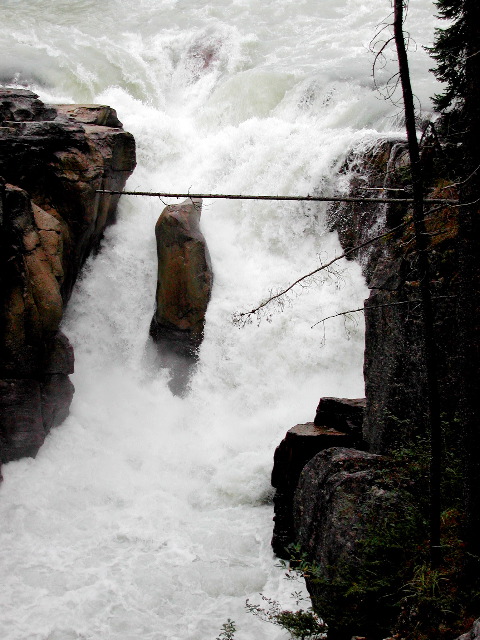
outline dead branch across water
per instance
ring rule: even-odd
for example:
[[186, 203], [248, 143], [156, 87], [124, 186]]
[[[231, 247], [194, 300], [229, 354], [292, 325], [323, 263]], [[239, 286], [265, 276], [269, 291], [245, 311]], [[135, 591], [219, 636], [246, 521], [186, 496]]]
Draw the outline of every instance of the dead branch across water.
[[[119, 195], [166, 198], [217, 199], [242, 200], [279, 201], [300, 201], [323, 202], [382, 203], [400, 203], [411, 204], [414, 202], [413, 198], [397, 198], [345, 197], [329, 195], [327, 196], [289, 196], [267, 195], [214, 194], [178, 193], [155, 192], [133, 191], [124, 191], [106, 190], [98, 189], [95, 193], [102, 193], [112, 195]], [[423, 202], [429, 204], [442, 204], [458, 205], [458, 200], [454, 199], [439, 199], [424, 199]]]

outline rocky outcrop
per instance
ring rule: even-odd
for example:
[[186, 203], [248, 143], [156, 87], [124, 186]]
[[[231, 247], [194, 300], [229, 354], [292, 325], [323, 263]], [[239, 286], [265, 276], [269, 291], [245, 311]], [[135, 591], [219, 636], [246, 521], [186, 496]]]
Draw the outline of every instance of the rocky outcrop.
[[158, 262], [158, 276], [156, 298], [156, 309], [151, 328], [151, 334], [156, 342], [165, 342], [180, 354], [191, 355], [201, 343], [206, 311], [210, 298], [213, 278], [209, 253], [206, 243], [199, 226], [202, 204], [201, 199], [185, 200], [182, 204], [167, 206], [160, 216], [155, 228]]
[[[294, 541], [300, 545], [307, 561], [314, 564], [315, 577], [307, 581], [315, 611], [329, 624], [328, 638], [349, 640], [353, 633], [365, 634], [370, 639], [383, 638], [392, 628], [403, 597], [400, 580], [413, 580], [405, 567], [429, 535], [423, 528], [427, 502], [423, 485], [428, 472], [424, 469], [416, 479], [418, 487], [411, 485], [391, 460], [410, 458], [415, 449], [415, 465], [411, 461], [407, 475], [415, 475], [422, 464], [428, 433], [425, 414], [426, 396], [418, 279], [411, 208], [403, 202], [349, 203], [333, 207], [329, 214], [331, 229], [337, 231], [344, 250], [351, 249], [389, 231], [388, 237], [364, 246], [350, 256], [360, 262], [371, 293], [365, 304], [366, 327], [364, 373], [366, 392], [365, 408], [346, 405], [334, 421], [324, 417], [332, 400], [322, 398], [315, 421], [356, 436], [355, 449], [329, 449], [316, 455], [303, 469], [294, 498]], [[430, 286], [434, 298], [438, 377], [441, 398], [443, 448], [460, 477], [459, 435], [456, 420], [458, 390], [462, 384], [456, 354], [457, 232], [457, 209], [438, 204], [426, 219], [432, 275]], [[350, 196], [372, 195], [364, 189], [393, 189], [385, 193], [391, 199], [408, 197], [409, 165], [405, 142], [385, 141], [368, 153], [349, 160], [344, 169], [352, 175]], [[426, 146], [422, 157], [429, 198], [455, 198], [454, 187], [445, 188], [446, 181], [435, 175], [434, 152]], [[280, 472], [290, 475], [292, 485], [297, 482], [297, 471], [285, 467]], [[289, 480], [283, 476], [275, 484], [288, 486]], [[444, 492], [453, 491], [446, 477]], [[397, 191], [405, 185], [407, 192]]]
[[479, 619], [475, 621], [471, 630], [457, 638], [456, 640], [480, 640], [480, 619]]
[[[384, 633], [395, 619], [394, 605], [398, 596], [395, 587], [395, 577], [408, 560], [409, 547], [416, 530], [412, 496], [397, 478], [392, 481], [388, 460], [380, 456], [347, 448], [331, 448], [318, 454], [305, 466], [300, 477], [294, 503], [295, 538], [308, 558], [312, 568], [306, 580], [314, 608], [328, 624], [328, 638], [334, 640], [349, 640], [353, 634], [367, 635], [369, 639], [385, 638]], [[389, 553], [393, 547], [396, 553]]]
[[73, 350], [64, 335], [58, 330], [63, 311], [63, 302], [60, 289], [63, 275], [62, 256], [62, 238], [58, 222], [54, 217], [32, 204], [26, 192], [12, 185], [1, 185], [0, 189], [2, 204], [2, 237], [0, 319], [3, 339], [0, 348], [0, 430], [2, 460], [7, 461], [26, 455], [35, 455], [51, 427], [56, 426], [66, 417], [73, 394], [73, 386], [68, 377], [73, 371]]
[[66, 338], [59, 330], [64, 308], [83, 263], [91, 252], [97, 249], [106, 225], [114, 221], [119, 196], [99, 195], [97, 189], [121, 190], [135, 165], [135, 144], [132, 136], [122, 130], [114, 110], [100, 105], [46, 106], [30, 90], [2, 89], [0, 93], [0, 204], [0, 267], [0, 320], [3, 338], [0, 348], [0, 458], [4, 462], [27, 455], [34, 457], [49, 430], [66, 418], [74, 389], [67, 375], [73, 372], [73, 351]]
[[332, 447], [353, 447], [362, 445], [361, 430], [365, 402], [362, 398], [354, 400], [333, 398], [320, 398], [314, 422], [299, 424], [290, 429], [275, 451], [271, 482], [272, 486], [276, 489], [274, 499], [274, 528], [272, 540], [273, 551], [278, 557], [287, 559], [290, 555], [288, 548], [295, 540], [293, 521], [293, 499], [300, 475], [305, 465], [318, 453]]
[[158, 346], [163, 361], [170, 366], [172, 373], [171, 389], [176, 393], [182, 393], [188, 381], [190, 365], [195, 362], [197, 351], [202, 341], [206, 312], [212, 289], [213, 277], [209, 253], [204, 236], [199, 227], [202, 204], [201, 199], [191, 199], [177, 205], [169, 205], [164, 209], [157, 222], [155, 229], [157, 243], [158, 273], [156, 296], [156, 310], [151, 323], [150, 334]]
[[353, 399], [325, 397], [320, 399], [317, 409], [314, 421], [314, 425], [332, 428], [352, 436], [353, 447], [362, 448], [362, 431], [366, 402], [365, 398], [359, 399]]
[[[419, 290], [410, 208], [403, 203], [369, 204], [346, 204], [330, 209], [330, 226], [338, 232], [343, 248], [350, 248], [391, 229], [391, 237], [358, 250], [353, 257], [361, 263], [371, 293], [365, 304], [365, 322], [366, 326], [364, 372], [366, 391], [366, 404], [363, 434], [371, 450], [377, 453], [387, 453], [393, 448], [407, 446], [425, 431], [425, 392]], [[459, 383], [456, 362], [456, 305], [456, 251], [457, 225], [455, 209], [445, 206], [435, 208], [435, 214], [427, 218], [427, 231], [430, 237], [430, 256], [432, 267], [432, 293], [435, 304], [439, 383], [442, 390], [442, 411], [446, 421], [453, 421], [456, 412]], [[365, 188], [397, 188], [409, 183], [408, 156], [404, 142], [386, 141], [363, 157], [351, 159], [347, 170], [353, 172], [351, 196], [365, 195]], [[443, 188], [444, 181], [432, 180], [428, 197], [455, 197], [454, 190]], [[431, 157], [424, 153], [425, 175], [431, 175]], [[391, 198], [409, 196], [403, 192], [391, 191], [386, 194]]]
[[[0, 96], [4, 118], [0, 131], [0, 174], [6, 182], [26, 190], [33, 203], [57, 219], [61, 227], [63, 246], [63, 263], [62, 298], [67, 299], [80, 269], [89, 253], [97, 248], [106, 225], [113, 222], [119, 195], [98, 195], [97, 189], [121, 190], [135, 165], [135, 144], [132, 136], [120, 128], [113, 128], [98, 124], [96, 116], [91, 123], [77, 122], [64, 105], [58, 109], [44, 106], [30, 91], [3, 89]], [[103, 121], [106, 108], [93, 105], [90, 111]], [[88, 109], [84, 104], [82, 114]]]
[[293, 521], [293, 500], [298, 481], [303, 468], [317, 453], [331, 447], [344, 446], [352, 446], [352, 439], [348, 435], [334, 429], [316, 426], [312, 423], [297, 425], [289, 430], [275, 452], [271, 483], [276, 490], [274, 497], [274, 529], [271, 543], [274, 552], [278, 557], [286, 559], [290, 557], [288, 548], [295, 540]]

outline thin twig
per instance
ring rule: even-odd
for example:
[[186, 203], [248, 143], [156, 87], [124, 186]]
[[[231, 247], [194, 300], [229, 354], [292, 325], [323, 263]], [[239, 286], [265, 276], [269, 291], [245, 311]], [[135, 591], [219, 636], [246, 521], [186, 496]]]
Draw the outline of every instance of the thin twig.
[[[387, 303], [379, 305], [365, 305], [359, 308], [341, 312], [331, 315], [320, 320], [310, 327], [313, 328], [319, 324], [324, 322], [327, 320], [342, 316], [348, 315], [352, 313], [363, 312], [366, 310], [372, 310], [406, 304], [413, 303], [417, 304], [421, 302], [421, 300], [407, 300], [405, 301], [399, 301]], [[436, 296], [431, 299], [440, 299], [450, 298], [454, 298], [457, 296], [451, 295], [447, 296]]]
[[359, 245], [347, 250], [343, 253], [317, 268], [307, 274], [303, 275], [285, 289], [272, 296], [255, 308], [250, 311], [238, 313], [238, 317], [241, 317], [254, 314], [271, 302], [281, 297], [287, 293], [298, 284], [319, 272], [326, 269], [336, 262], [367, 246], [372, 243], [388, 236], [400, 229], [411, 224], [411, 220], [397, 226], [390, 230], [372, 238]]

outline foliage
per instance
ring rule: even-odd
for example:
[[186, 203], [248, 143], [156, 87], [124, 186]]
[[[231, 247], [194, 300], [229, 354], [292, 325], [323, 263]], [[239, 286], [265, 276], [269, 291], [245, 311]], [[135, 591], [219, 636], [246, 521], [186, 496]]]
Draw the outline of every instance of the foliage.
[[215, 640], [233, 640], [236, 629], [235, 623], [231, 619], [227, 619], [227, 622], [222, 625], [222, 630]]
[[[246, 605], [247, 611], [251, 613], [260, 619], [271, 623], [281, 627], [290, 633], [291, 638], [302, 640], [319, 640], [325, 638], [326, 626], [311, 608], [305, 609], [299, 609], [295, 611], [282, 609], [278, 601], [272, 599], [260, 594], [262, 599], [266, 604], [266, 606], [254, 604], [247, 600]], [[300, 594], [296, 593], [298, 606]]]
[[464, 2], [457, 0], [436, 0], [440, 18], [453, 21], [446, 29], [436, 29], [434, 45], [428, 50], [437, 64], [433, 72], [437, 79], [446, 84], [444, 92], [435, 96], [434, 101], [435, 106], [438, 111], [443, 111], [451, 107], [458, 107], [464, 100], [466, 91], [465, 68], [468, 41], [464, 8]]
[[442, 561], [438, 567], [432, 568], [430, 563], [426, 545], [421, 546], [416, 550], [406, 574], [406, 579], [398, 605], [400, 613], [394, 629], [403, 640], [430, 640], [433, 636], [439, 640], [450, 639], [466, 631], [471, 625], [480, 607], [480, 592], [477, 584], [466, 576], [464, 570], [467, 555], [461, 537], [462, 513], [455, 509], [443, 511], [441, 533]]

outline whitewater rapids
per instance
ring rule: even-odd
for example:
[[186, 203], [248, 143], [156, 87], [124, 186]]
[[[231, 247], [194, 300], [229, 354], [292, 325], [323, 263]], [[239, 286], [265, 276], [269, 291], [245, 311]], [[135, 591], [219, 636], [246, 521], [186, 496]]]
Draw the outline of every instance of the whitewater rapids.
[[[362, 397], [363, 322], [338, 318], [311, 329], [320, 318], [361, 305], [368, 292], [356, 263], [339, 263], [339, 270], [289, 298], [284, 308], [240, 329], [232, 323], [232, 315], [261, 301], [265, 296], [342, 251], [336, 236], [325, 228], [326, 205], [310, 204], [205, 201], [201, 224], [212, 258], [215, 280], [198, 366], [185, 399], [173, 396], [168, 387], [168, 370], [158, 365], [147, 334], [153, 312], [156, 274], [154, 224], [164, 205], [159, 200], [123, 197], [117, 224], [107, 231], [100, 255], [89, 261], [71, 299], [63, 329], [76, 348], [75, 395], [68, 420], [51, 434], [35, 460], [26, 459], [5, 465], [0, 497], [0, 637], [4, 640], [214, 640], [228, 617], [236, 621], [238, 640], [281, 640], [286, 633], [245, 613], [245, 598], [260, 602], [260, 591], [288, 606], [291, 588], [271, 553], [272, 510], [269, 477], [274, 449], [289, 427], [312, 419], [319, 396]], [[0, 80], [7, 86], [28, 86], [47, 102], [103, 103], [115, 107], [126, 129], [136, 136], [139, 163], [127, 189], [229, 193], [296, 194], [342, 191], [349, 180], [338, 173], [350, 149], [364, 150], [382, 135], [399, 134], [398, 107], [382, 99], [372, 86], [370, 42], [391, 10], [389, 0], [264, 0], [137, 0], [134, 4], [121, 0], [3, 0], [1, 4]], [[431, 63], [421, 45], [431, 44], [435, 23], [432, 2], [411, 0], [409, 28], [419, 47], [410, 53], [416, 93], [426, 110], [436, 89], [428, 69]], [[380, 85], [391, 74], [389, 65], [377, 74]]]

